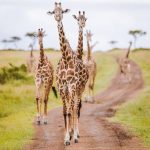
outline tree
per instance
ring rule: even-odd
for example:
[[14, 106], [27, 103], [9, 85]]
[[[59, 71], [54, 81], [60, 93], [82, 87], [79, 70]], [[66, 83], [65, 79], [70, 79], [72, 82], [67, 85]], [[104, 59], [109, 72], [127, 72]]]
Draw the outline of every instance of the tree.
[[32, 45], [33, 48], [36, 42], [37, 34], [36, 32], [28, 32], [24, 35], [27, 37], [29, 37], [32, 41], [30, 45]]
[[109, 42], [112, 46], [116, 44], [118, 42], [113, 40]]
[[0, 42], [4, 43], [4, 50], [7, 46], [7, 44], [9, 41], [5, 39], [4, 39]]
[[17, 36], [15, 36], [11, 37], [11, 40], [9, 40], [9, 42], [13, 42], [15, 46], [16, 50], [17, 48], [17, 42], [21, 40], [21, 38]]
[[145, 31], [139, 30], [130, 30], [129, 33], [129, 35], [132, 35], [134, 39], [134, 48], [136, 48], [136, 46], [137, 38], [138, 38], [147, 34]]

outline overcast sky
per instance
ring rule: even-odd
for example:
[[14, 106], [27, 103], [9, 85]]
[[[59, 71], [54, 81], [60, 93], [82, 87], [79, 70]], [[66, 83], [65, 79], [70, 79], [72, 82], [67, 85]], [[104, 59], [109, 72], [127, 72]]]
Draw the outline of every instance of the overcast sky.
[[[118, 41], [117, 47], [127, 47], [129, 42], [133, 38], [127, 33], [131, 29], [140, 29], [146, 31], [148, 34], [145, 36], [140, 38], [137, 43], [137, 46], [142, 47], [150, 47], [150, 0], [62, 0], [62, 6], [64, 9], [68, 8], [72, 10], [69, 13], [64, 15], [63, 22], [66, 35], [70, 42], [73, 49], [77, 48], [78, 30], [78, 26], [76, 21], [71, 15], [76, 14], [80, 10], [84, 10], [88, 19], [86, 23], [85, 31], [86, 29], [90, 29], [94, 35], [93, 36], [93, 43], [98, 40], [99, 44], [95, 48], [95, 50], [106, 50], [111, 48], [109, 41], [114, 40]], [[47, 35], [44, 39], [44, 47], [48, 47], [59, 48], [59, 44], [57, 26], [56, 22], [53, 16], [47, 16], [46, 12], [54, 9], [54, 4], [55, 0], [0, 0], [0, 41], [4, 39], [8, 39], [12, 36], [18, 36], [23, 39], [18, 43], [18, 47], [23, 49], [27, 49], [31, 40], [24, 36], [28, 32], [37, 31], [37, 29], [43, 27]], [[4, 44], [0, 42], [0, 49], [4, 48]], [[14, 48], [14, 44], [9, 44], [8, 47]], [[84, 40], [84, 48], [86, 48], [86, 43]], [[38, 41], [36, 44], [36, 48], [38, 48]]]

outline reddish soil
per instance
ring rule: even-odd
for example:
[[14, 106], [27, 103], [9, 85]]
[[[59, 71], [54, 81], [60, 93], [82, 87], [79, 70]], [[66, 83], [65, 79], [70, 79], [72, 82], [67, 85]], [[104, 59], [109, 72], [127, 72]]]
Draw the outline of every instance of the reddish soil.
[[137, 94], [139, 89], [141, 89], [143, 85], [143, 81], [141, 72], [138, 66], [134, 62], [130, 61], [132, 73], [130, 74], [132, 79], [131, 83], [126, 83], [124, 77], [118, 72], [110, 85], [107, 89], [95, 96], [95, 101], [98, 103], [91, 104], [87, 103], [83, 103], [83, 106], [81, 112], [80, 125], [79, 123], [80, 134], [79, 143], [74, 143], [72, 139], [70, 146], [64, 146], [64, 125], [62, 112], [62, 108], [57, 108], [49, 112], [48, 119], [48, 125], [35, 125], [36, 131], [35, 137], [31, 141], [31, 145], [29, 145], [24, 149], [29, 150], [147, 150], [142, 144], [139, 139], [135, 136], [130, 134], [126, 129], [119, 124], [111, 123], [107, 121], [107, 117], [113, 116], [115, 112], [118, 105], [133, 97]]

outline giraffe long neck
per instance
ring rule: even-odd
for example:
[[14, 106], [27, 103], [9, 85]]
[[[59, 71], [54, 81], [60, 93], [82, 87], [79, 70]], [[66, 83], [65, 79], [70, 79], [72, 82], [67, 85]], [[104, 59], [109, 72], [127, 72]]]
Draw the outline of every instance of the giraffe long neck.
[[60, 49], [62, 53], [62, 58], [65, 59], [67, 58], [69, 52], [67, 51], [66, 40], [68, 42], [66, 39], [64, 31], [63, 24], [62, 22], [59, 22], [58, 25], [59, 38], [60, 44]]
[[31, 47], [30, 56], [32, 59], [33, 55], [33, 47]]
[[42, 37], [39, 37], [39, 41], [40, 53], [40, 62], [43, 63], [44, 59], [44, 52], [43, 45], [43, 41]]
[[78, 42], [77, 53], [77, 57], [80, 59], [82, 59], [83, 51], [83, 29], [80, 25], [79, 27], [79, 31]]
[[130, 43], [128, 50], [126, 54], [126, 58], [129, 58], [130, 48], [131, 50], [131, 45]]
[[92, 59], [91, 58], [91, 50], [89, 40], [87, 38], [87, 43], [88, 55], [88, 60]]

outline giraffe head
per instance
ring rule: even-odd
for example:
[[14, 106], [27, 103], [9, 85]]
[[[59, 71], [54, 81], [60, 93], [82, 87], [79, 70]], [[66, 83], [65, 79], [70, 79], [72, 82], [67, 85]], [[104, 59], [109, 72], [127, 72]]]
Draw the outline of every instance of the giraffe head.
[[86, 34], [85, 35], [88, 41], [89, 41], [93, 40], [91, 39], [93, 35], [90, 30], [86, 30]]
[[43, 37], [45, 36], [45, 30], [44, 32], [42, 27], [41, 29], [38, 29], [38, 34], [37, 35], [39, 39], [39, 44], [42, 44]]
[[87, 19], [85, 16], [85, 12], [84, 10], [82, 15], [80, 11], [79, 10], [79, 15], [78, 16], [74, 15], [73, 14], [74, 20], [75, 18], [78, 22], [78, 25], [83, 28], [84, 26], [85, 28], [85, 23]]
[[60, 1], [59, 3], [55, 2], [55, 7], [53, 11], [46, 12], [48, 13], [46, 14], [53, 15], [54, 13], [54, 17], [57, 22], [60, 22], [63, 18], [63, 14], [68, 12], [71, 10], [67, 9], [63, 10], [61, 6], [61, 5]]
[[38, 37], [40, 38], [41, 36], [41, 38], [45, 36], [45, 31], [43, 31], [43, 28], [39, 28], [41, 29], [38, 29]]

